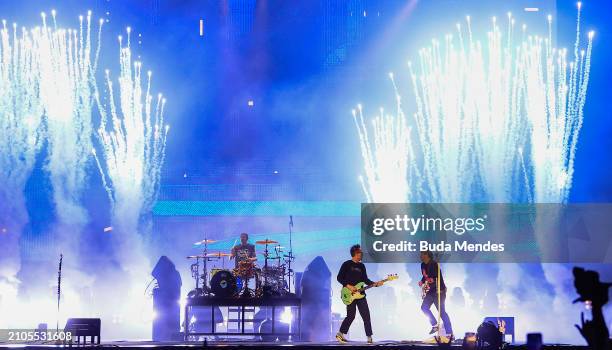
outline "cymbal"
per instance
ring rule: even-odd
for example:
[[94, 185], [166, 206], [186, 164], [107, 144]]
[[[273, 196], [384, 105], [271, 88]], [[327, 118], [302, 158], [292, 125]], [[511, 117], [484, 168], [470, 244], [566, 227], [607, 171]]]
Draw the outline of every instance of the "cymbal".
[[210, 253], [199, 255], [192, 255], [185, 257], [188, 259], [207, 258], [217, 258], [228, 257], [232, 255], [230, 253], [220, 252], [208, 252]]
[[215, 243], [218, 241], [216, 240], [209, 239], [205, 239], [194, 243], [194, 245], [201, 245]]
[[278, 256], [273, 256], [275, 257], [270, 256], [270, 254], [263, 253], [259, 253], [259, 254], [267, 257], [267, 259], [279, 259], [282, 257]]
[[262, 240], [254, 242], [257, 244], [263, 245], [268, 244], [273, 244], [278, 243], [277, 241], [266, 239], [267, 240]]
[[232, 255], [230, 253], [220, 252], [210, 252], [206, 254], [203, 256], [210, 257], [228, 257]]

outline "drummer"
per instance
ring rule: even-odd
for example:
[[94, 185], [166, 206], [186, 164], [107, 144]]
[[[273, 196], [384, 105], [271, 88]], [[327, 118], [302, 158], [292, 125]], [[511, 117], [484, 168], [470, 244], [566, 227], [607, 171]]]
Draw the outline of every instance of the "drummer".
[[244, 261], [247, 262], [253, 262], [256, 260], [256, 256], [255, 245], [248, 243], [249, 238], [248, 233], [244, 232], [240, 234], [240, 244], [235, 246], [231, 250], [231, 254], [230, 259], [235, 259], [235, 267], [238, 268], [240, 263]]

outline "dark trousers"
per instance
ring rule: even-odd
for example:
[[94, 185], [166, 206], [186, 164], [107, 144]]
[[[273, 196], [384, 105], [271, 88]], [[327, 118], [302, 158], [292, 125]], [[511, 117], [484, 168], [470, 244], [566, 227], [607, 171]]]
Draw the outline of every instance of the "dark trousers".
[[428, 318], [432, 326], [437, 325], [437, 320], [433, 313], [432, 313], [430, 309], [433, 303], [439, 311], [445, 329], [448, 334], [452, 334], [452, 327], [450, 319], [445, 309], [445, 302], [446, 292], [441, 290], [440, 297], [441, 308], [438, 304], [438, 297], [436, 292], [432, 291], [427, 294], [423, 300], [421, 307], [421, 309]]
[[350, 326], [355, 318], [356, 314], [356, 308], [358, 308], [362, 319], [363, 319], [366, 336], [372, 336], [373, 333], [371, 324], [370, 315], [368, 304], [366, 298], [354, 300], [351, 304], [347, 305], [347, 315], [343, 321], [340, 328], [340, 333], [347, 334]]

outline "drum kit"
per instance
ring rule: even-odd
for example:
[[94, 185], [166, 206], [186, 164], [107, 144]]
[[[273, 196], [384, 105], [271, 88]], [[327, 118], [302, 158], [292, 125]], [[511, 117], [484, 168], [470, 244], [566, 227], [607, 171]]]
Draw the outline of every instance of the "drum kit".
[[291, 293], [288, 281], [292, 279], [292, 273], [291, 264], [295, 257], [290, 250], [286, 255], [284, 249], [277, 241], [267, 239], [254, 242], [260, 246], [264, 246], [264, 251], [258, 255], [263, 256], [263, 265], [259, 267], [257, 257], [249, 257], [247, 252], [238, 250], [233, 258], [238, 260], [235, 269], [225, 268], [226, 258], [232, 257], [231, 253], [219, 251], [213, 252], [209, 250], [209, 245], [217, 242], [216, 240], [204, 239], [193, 244], [202, 249], [202, 254], [187, 256], [188, 260], [195, 260], [191, 265], [191, 274], [195, 281], [195, 289], [188, 293], [188, 297], [259, 297], [282, 296]]

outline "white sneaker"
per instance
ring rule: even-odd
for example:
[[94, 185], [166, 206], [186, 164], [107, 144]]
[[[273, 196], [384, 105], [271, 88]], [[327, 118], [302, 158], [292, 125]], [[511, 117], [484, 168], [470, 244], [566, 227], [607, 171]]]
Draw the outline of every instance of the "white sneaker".
[[373, 336], [369, 336], [368, 338], [367, 336], [367, 342], [368, 344], [372, 344], [374, 343], [372, 337]]

